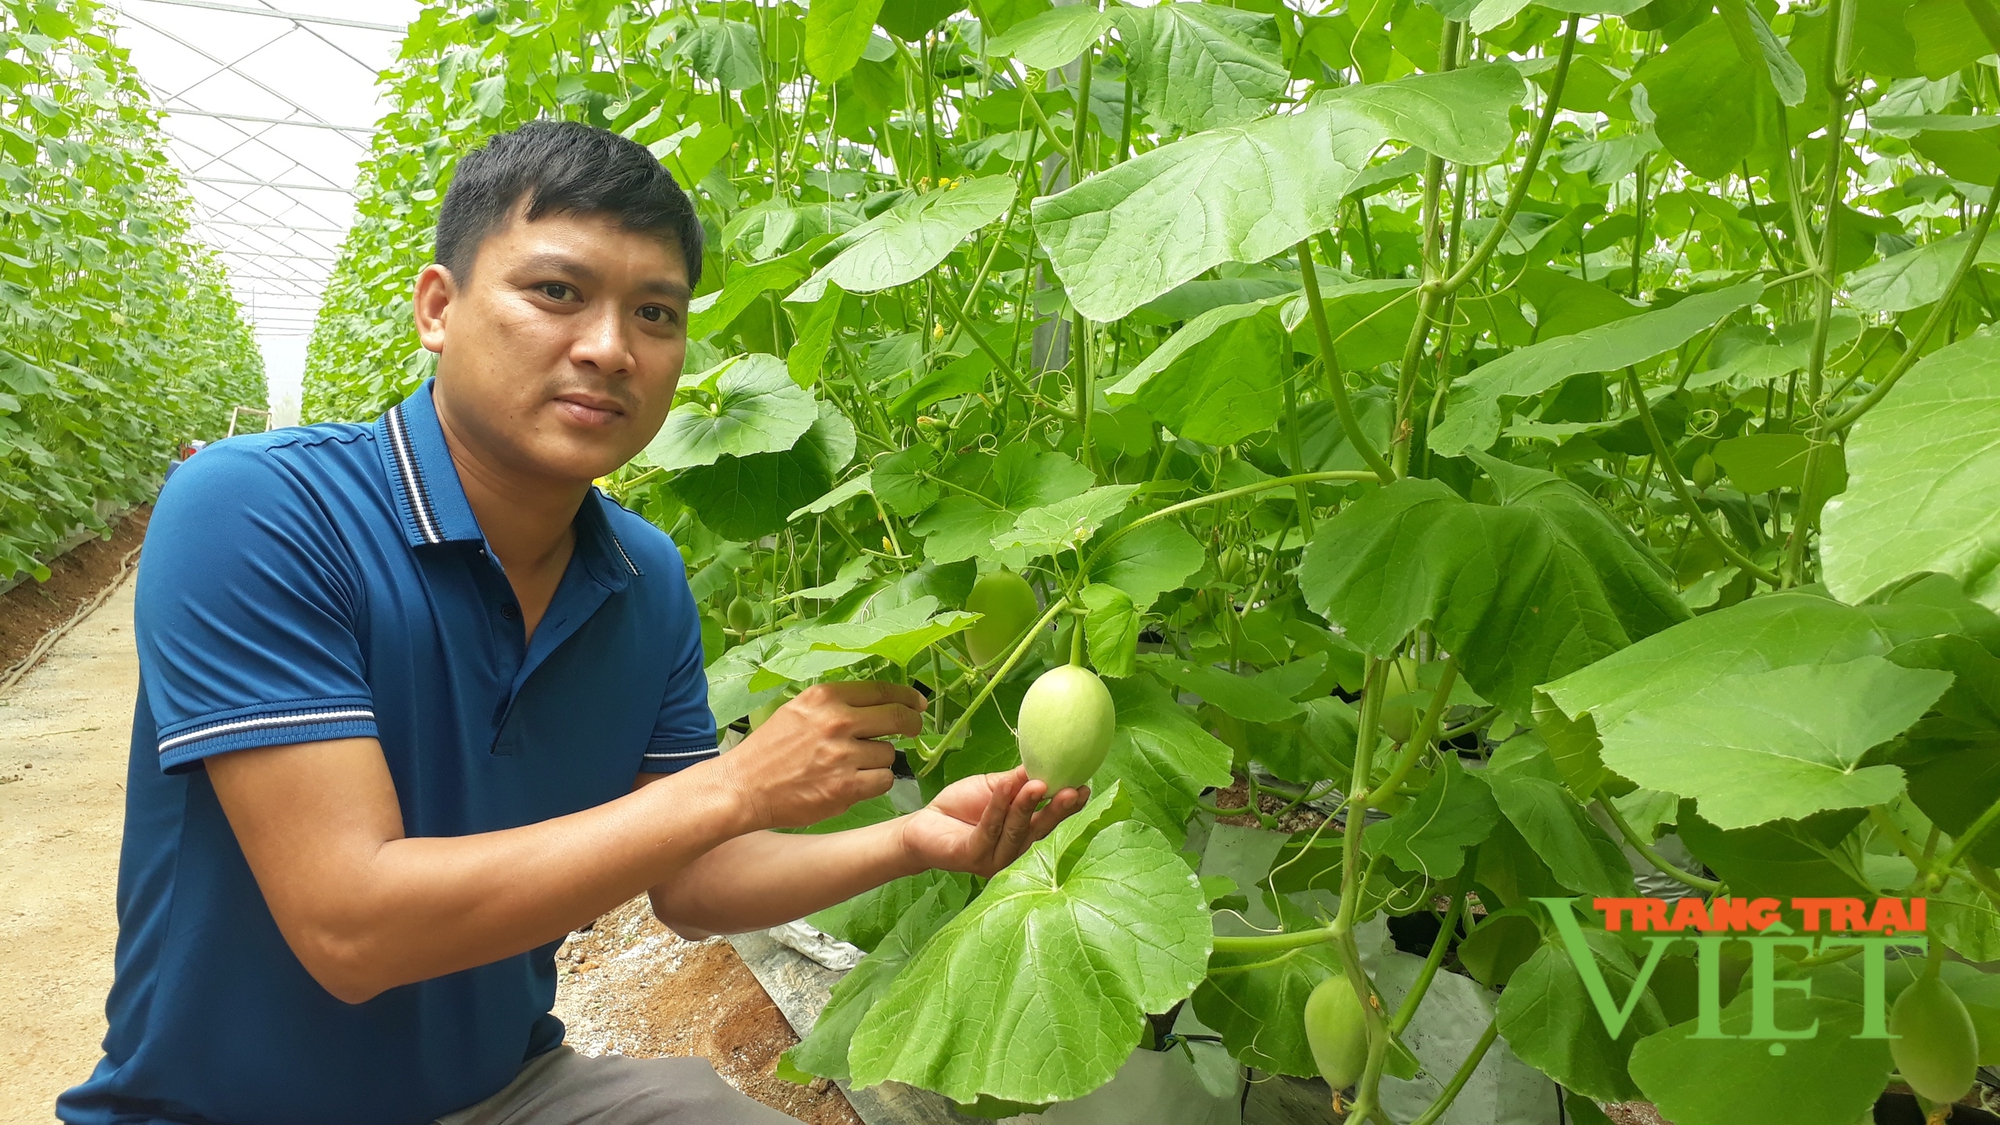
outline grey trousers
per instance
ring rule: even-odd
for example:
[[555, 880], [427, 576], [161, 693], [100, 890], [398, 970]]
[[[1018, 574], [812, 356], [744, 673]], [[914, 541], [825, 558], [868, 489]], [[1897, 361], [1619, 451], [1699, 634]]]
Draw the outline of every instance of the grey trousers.
[[565, 1044], [530, 1061], [507, 1087], [486, 1100], [440, 1118], [434, 1125], [799, 1125], [797, 1120], [752, 1100], [723, 1081], [706, 1058], [639, 1059], [616, 1055], [585, 1057]]

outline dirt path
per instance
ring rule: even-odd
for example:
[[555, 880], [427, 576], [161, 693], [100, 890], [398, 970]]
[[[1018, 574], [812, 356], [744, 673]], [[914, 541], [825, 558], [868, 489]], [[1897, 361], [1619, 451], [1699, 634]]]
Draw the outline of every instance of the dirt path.
[[102, 1004], [111, 979], [115, 936], [114, 898], [131, 710], [137, 687], [137, 664], [131, 641], [133, 588], [128, 579], [109, 601], [74, 629], [0, 701], [0, 1027], [0, 1123], [51, 1122], [55, 1095], [88, 1075], [97, 1060], [105, 1024]]

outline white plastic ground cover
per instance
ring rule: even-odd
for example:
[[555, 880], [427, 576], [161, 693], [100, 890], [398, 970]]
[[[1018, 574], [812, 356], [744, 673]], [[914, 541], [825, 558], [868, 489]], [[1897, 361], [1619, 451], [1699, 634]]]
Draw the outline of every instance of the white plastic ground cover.
[[771, 928], [768, 932], [778, 942], [830, 970], [843, 973], [854, 968], [866, 954], [864, 950], [825, 933], [801, 920]]

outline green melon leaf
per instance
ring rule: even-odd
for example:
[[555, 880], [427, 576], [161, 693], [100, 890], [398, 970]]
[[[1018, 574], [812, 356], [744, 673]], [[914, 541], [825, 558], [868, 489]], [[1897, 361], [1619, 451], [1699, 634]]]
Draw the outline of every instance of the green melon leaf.
[[963, 181], [959, 186], [906, 197], [881, 215], [844, 234], [833, 244], [842, 248], [837, 255], [786, 298], [787, 302], [817, 302], [830, 283], [849, 293], [865, 294], [911, 282], [930, 272], [967, 237], [1004, 215], [1019, 188], [1009, 176], [990, 176]]
[[782, 360], [766, 354], [748, 354], [728, 361], [705, 390], [697, 391], [671, 411], [659, 433], [640, 455], [647, 464], [668, 471], [711, 465], [724, 456], [739, 457], [790, 450], [820, 416], [813, 395], [793, 382]]
[[1516, 350], [1457, 379], [1448, 401], [1446, 419], [1429, 435], [1433, 451], [1451, 455], [1487, 449], [1498, 438], [1504, 401], [1538, 395], [1573, 375], [1617, 370], [1645, 362], [1678, 347], [1721, 320], [1755, 303], [1762, 294], [1762, 284], [1754, 280], [1723, 289], [1688, 297], [1674, 304]]
[[821, 82], [831, 83], [847, 76], [859, 61], [867, 47], [874, 23], [882, 7], [882, 0], [821, 0], [807, 8], [804, 58], [808, 68]]
[[1428, 623], [1443, 648], [1457, 656], [1467, 682], [1486, 699], [1525, 715], [1531, 687], [1578, 669], [1689, 616], [1660, 565], [1577, 488], [1553, 474], [1482, 460], [1502, 488], [1502, 506], [1473, 505], [1437, 481], [1408, 479], [1370, 493], [1321, 525], [1297, 572], [1309, 605], [1343, 629], [1347, 639], [1376, 657], [1391, 657], [1411, 630]]
[[1919, 361], [1876, 407], [1856, 424], [1847, 442], [1848, 490], [1829, 501], [1824, 512], [1821, 549], [1826, 585], [1837, 597], [1857, 601], [1907, 576], [1926, 571], [1952, 576], [1978, 602], [2000, 610], [2000, 507], [1992, 502], [2000, 483], [2000, 447], [1991, 439], [2000, 426], [2000, 338], [1982, 334], [1945, 347]]
[[1633, 715], [1602, 735], [1604, 765], [1643, 786], [1695, 798], [1703, 818], [1723, 829], [1744, 828], [1782, 818], [1798, 819], [1822, 810], [1885, 804], [1903, 791], [1903, 770], [1893, 765], [1860, 765], [1862, 754], [1912, 725], [1951, 684], [1949, 672], [1899, 667], [1876, 655], [1841, 663], [1797, 666], [1723, 677], [1699, 691]]
[[1269, 15], [1210, 4], [1170, 2], [1149, 7], [1117, 7], [1112, 13], [1132, 62], [1130, 74], [1138, 102], [1149, 112], [1190, 131], [1240, 124], [1263, 114], [1271, 101], [1284, 91], [1288, 75], [1282, 61], [1277, 23]]
[[1122, 818], [1120, 788], [1113, 784], [992, 881], [971, 905], [930, 939], [858, 1025], [848, 1054], [854, 1083], [864, 1087], [891, 1080], [925, 1087], [965, 1104], [985, 1096], [1032, 1104], [1079, 1098], [1112, 1078], [1139, 1041], [1146, 1013], [1165, 1010], [1189, 995], [1205, 976], [1212, 935], [1206, 903], [1194, 873], [1155, 828]]

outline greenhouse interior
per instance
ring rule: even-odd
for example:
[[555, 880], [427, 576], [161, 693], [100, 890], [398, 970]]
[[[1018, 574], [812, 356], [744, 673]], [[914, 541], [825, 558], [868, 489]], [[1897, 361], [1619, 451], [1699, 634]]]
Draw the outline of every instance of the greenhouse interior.
[[0, 1026], [0, 1121], [97, 1125], [1031, 1125], [1974, 1125], [2000, 1117], [2000, 297], [2000, 2], [1953, 0], [0, 0]]

